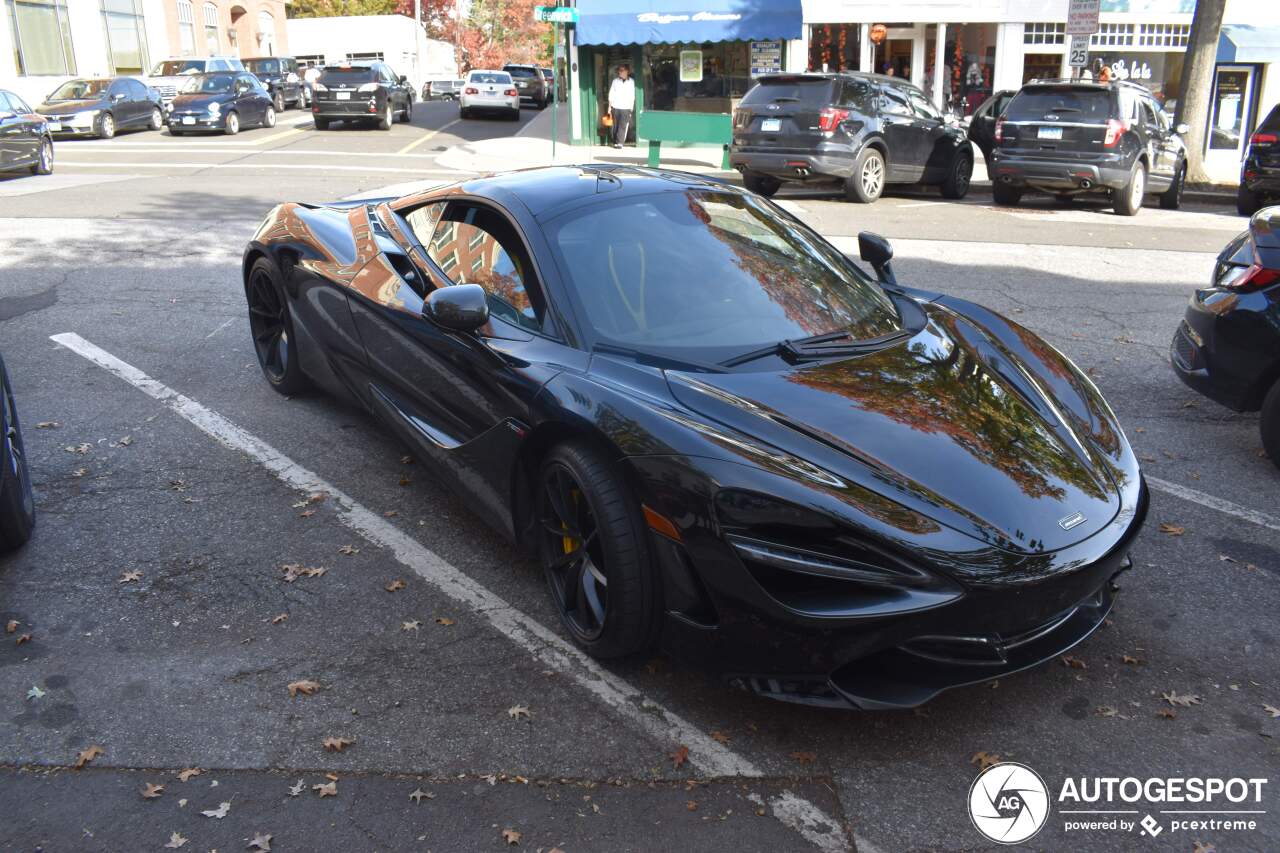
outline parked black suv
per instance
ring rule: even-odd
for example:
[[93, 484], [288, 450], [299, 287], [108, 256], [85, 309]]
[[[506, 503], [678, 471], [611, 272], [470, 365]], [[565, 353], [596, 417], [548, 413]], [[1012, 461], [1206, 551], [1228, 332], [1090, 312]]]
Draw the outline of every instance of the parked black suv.
[[1237, 208], [1240, 215], [1251, 215], [1265, 205], [1280, 201], [1280, 105], [1276, 105], [1250, 138], [1248, 150], [1243, 165], [1237, 196]]
[[1035, 81], [1022, 87], [996, 122], [995, 146], [988, 168], [996, 204], [1016, 205], [1027, 190], [1042, 190], [1065, 200], [1083, 193], [1109, 194], [1116, 214], [1133, 215], [1141, 208], [1145, 192], [1160, 193], [1160, 207], [1175, 210], [1180, 204], [1186, 173], [1186, 148], [1179, 134], [1187, 131], [1184, 125], [1176, 127], [1147, 89], [1131, 82]]
[[982, 153], [989, 168], [993, 149], [995, 145], [995, 125], [1009, 103], [1017, 92], [1016, 90], [998, 90], [979, 106], [970, 118], [967, 134], [968, 138], [977, 146]]
[[844, 73], [770, 75], [762, 78], [745, 94], [734, 114], [730, 163], [742, 173], [745, 187], [763, 195], [773, 195], [784, 181], [842, 183], [848, 200], [867, 203], [877, 200], [888, 183], [938, 184], [946, 198], [962, 198], [968, 191], [973, 168], [973, 152], [961, 128], [950, 126], [920, 89], [901, 79], [881, 75]]
[[241, 60], [245, 69], [256, 76], [272, 97], [275, 110], [282, 113], [287, 107], [294, 106], [304, 109], [307, 105], [308, 92], [299, 74], [296, 60], [291, 57], [261, 57]]
[[410, 121], [412, 112], [413, 88], [405, 77], [396, 75], [385, 63], [376, 61], [325, 66], [313, 89], [312, 113], [316, 129], [326, 130], [333, 119], [351, 122], [373, 121], [380, 129], [388, 130], [396, 120]]
[[551, 99], [551, 84], [542, 74], [541, 70], [537, 66], [508, 64], [503, 66], [502, 70], [510, 74], [520, 95], [521, 102], [529, 101], [539, 110], [545, 109]]

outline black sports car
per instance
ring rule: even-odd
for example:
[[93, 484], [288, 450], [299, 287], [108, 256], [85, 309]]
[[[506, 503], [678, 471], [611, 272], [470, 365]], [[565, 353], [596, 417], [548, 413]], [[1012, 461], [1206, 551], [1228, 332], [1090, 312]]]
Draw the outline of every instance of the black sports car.
[[8, 373], [4, 361], [0, 358], [0, 553], [12, 550], [22, 545], [29, 539], [35, 523], [34, 499], [22, 436]]
[[1210, 286], [1194, 291], [1171, 345], [1170, 362], [1175, 372], [1187, 385], [1228, 408], [1244, 412], [1261, 411], [1260, 428], [1264, 448], [1272, 461], [1280, 467], [1280, 205], [1260, 210], [1252, 216], [1247, 230], [1233, 238], [1218, 256]]
[[500, 532], [537, 552], [566, 630], [593, 655], [610, 658], [641, 652], [658, 641], [706, 660], [738, 686], [783, 700], [870, 708], [917, 706], [943, 689], [1009, 674], [1063, 653], [1097, 629], [1112, 605], [1113, 585], [1147, 511], [1146, 485], [1116, 418], [1089, 379], [1051, 346], [1025, 329], [973, 303], [896, 284], [886, 241], [864, 233], [863, 256], [878, 272], [874, 279], [797, 219], [756, 194], [692, 175], [619, 166], [581, 166], [515, 171], [394, 198], [329, 205], [283, 204], [272, 211], [245, 249], [243, 271], [252, 334], [266, 379], [285, 395], [316, 386], [353, 400], [385, 422]]

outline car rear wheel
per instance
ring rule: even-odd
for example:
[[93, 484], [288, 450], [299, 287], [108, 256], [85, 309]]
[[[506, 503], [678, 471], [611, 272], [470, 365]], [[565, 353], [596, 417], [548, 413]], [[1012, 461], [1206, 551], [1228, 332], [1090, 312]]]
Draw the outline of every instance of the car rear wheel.
[[519, 121], [520, 117], [520, 110], [517, 106], [514, 110], [512, 110], [508, 118], [512, 121]]
[[377, 123], [377, 127], [382, 130], [390, 130], [394, 120], [392, 107], [389, 98], [383, 112]]
[[155, 131], [160, 131], [164, 125], [164, 119], [162, 111], [158, 107], [152, 108], [148, 129]]
[[941, 185], [941, 193], [945, 199], [960, 199], [964, 198], [970, 187], [974, 164], [973, 157], [971, 152], [963, 150], [957, 153], [950, 171]]
[[54, 157], [53, 143], [50, 139], [44, 138], [41, 143], [36, 162], [30, 168], [33, 175], [47, 175], [52, 173]]
[[1138, 162], [1135, 166], [1127, 183], [1122, 187], [1113, 191], [1113, 209], [1117, 215], [1134, 216], [1142, 207], [1146, 185], [1146, 167], [1142, 162]]
[[35, 523], [34, 499], [21, 431], [7, 371], [0, 360], [0, 407], [3, 411], [4, 432], [0, 437], [5, 451], [3, 455], [4, 468], [0, 472], [0, 552], [10, 551], [22, 545], [29, 539]]
[[1260, 429], [1263, 446], [1268, 456], [1274, 465], [1280, 468], [1280, 381], [1277, 381], [1271, 388], [1264, 400], [1261, 410]]
[[293, 343], [295, 339], [291, 314], [288, 303], [274, 267], [266, 258], [259, 258], [251, 268], [246, 288], [251, 332], [260, 367], [269, 384], [282, 395], [291, 396], [308, 390], [312, 385], [300, 368]]
[[99, 117], [97, 121], [96, 134], [99, 138], [106, 139], [110, 139], [114, 137], [116, 128], [113, 115], [108, 112], [104, 112]]
[[871, 203], [877, 200], [883, 192], [886, 173], [884, 157], [877, 148], [865, 148], [856, 162], [852, 175], [845, 180], [845, 194], [847, 200], [860, 203]]
[[743, 184], [750, 191], [766, 197], [772, 197], [780, 188], [782, 182], [773, 177], [751, 172], [743, 172]]
[[1262, 200], [1258, 194], [1249, 190], [1243, 184], [1238, 187], [1236, 203], [1238, 214], [1245, 216], [1251, 216], [1261, 208], [1262, 204]]
[[1023, 192], [1021, 188], [999, 183], [993, 184], [993, 200], [997, 205], [1006, 206], [1014, 206], [1018, 205], [1021, 199]]
[[402, 121], [405, 123], [411, 123], [413, 104], [411, 100], [406, 102], [406, 106], [402, 114]]
[[470, 111], [465, 107], [460, 107], [459, 112], [459, 117], [462, 119], [467, 119], [471, 118]]
[[271, 128], [275, 127], [277, 120], [277, 110], [273, 107], [269, 106], [266, 111], [263, 122], [263, 126], [266, 128]]
[[1177, 210], [1180, 206], [1185, 185], [1186, 169], [1185, 163], [1179, 167], [1169, 188], [1160, 196], [1159, 203], [1162, 209]]
[[224, 131], [226, 135], [235, 135], [239, 132], [240, 126], [238, 115], [234, 110], [226, 114], [224, 122]]
[[285, 105], [283, 93], [277, 90], [273, 97], [272, 105], [276, 112], [283, 112], [285, 109]]
[[539, 467], [536, 502], [540, 558], [552, 597], [568, 633], [595, 658], [614, 658], [637, 654], [650, 648], [656, 640], [661, 612], [658, 587], [650, 561], [645, 530], [637, 505], [613, 461], [586, 443], [566, 443], [553, 448]]

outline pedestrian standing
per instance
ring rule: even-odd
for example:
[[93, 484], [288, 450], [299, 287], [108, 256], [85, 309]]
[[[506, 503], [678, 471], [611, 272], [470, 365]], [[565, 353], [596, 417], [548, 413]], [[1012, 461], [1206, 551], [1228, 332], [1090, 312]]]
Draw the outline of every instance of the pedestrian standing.
[[630, 75], [631, 71], [629, 64], [621, 64], [617, 71], [617, 76], [611, 83], [608, 95], [608, 104], [613, 123], [613, 148], [621, 149], [628, 138], [635, 102], [635, 84]]

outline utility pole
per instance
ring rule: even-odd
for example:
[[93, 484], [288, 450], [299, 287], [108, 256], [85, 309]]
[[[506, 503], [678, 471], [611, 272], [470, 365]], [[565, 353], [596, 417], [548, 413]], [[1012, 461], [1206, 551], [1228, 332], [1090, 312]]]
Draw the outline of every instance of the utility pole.
[[1197, 0], [1193, 20], [1180, 87], [1176, 123], [1186, 123], [1189, 129], [1183, 138], [1187, 149], [1187, 169], [1186, 182], [1191, 183], [1207, 183], [1209, 179], [1203, 164], [1209, 115], [1213, 95], [1216, 57], [1226, 0]]

